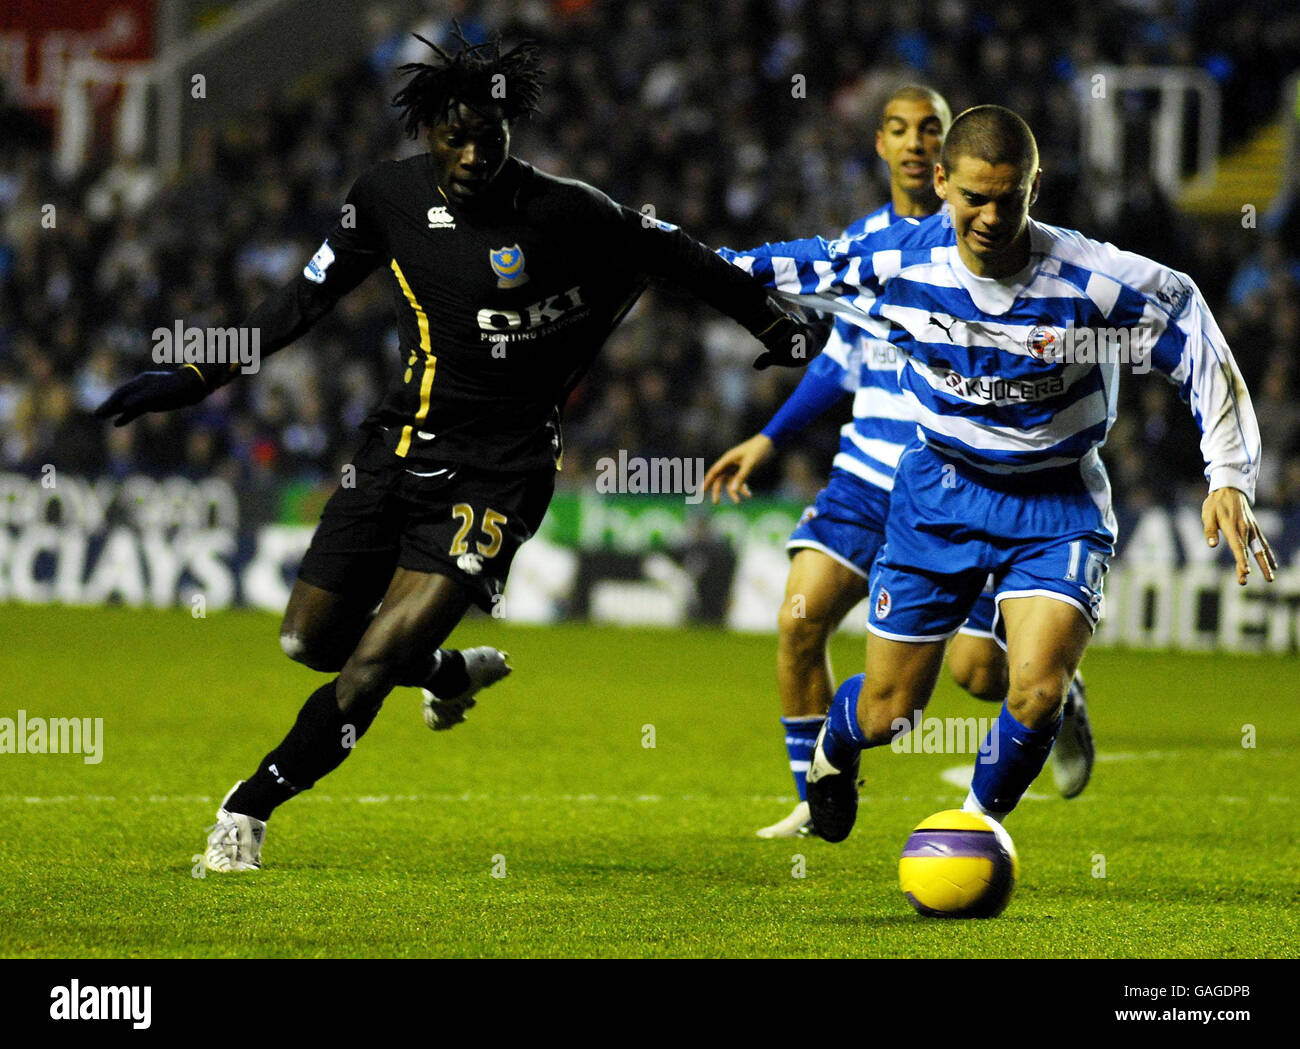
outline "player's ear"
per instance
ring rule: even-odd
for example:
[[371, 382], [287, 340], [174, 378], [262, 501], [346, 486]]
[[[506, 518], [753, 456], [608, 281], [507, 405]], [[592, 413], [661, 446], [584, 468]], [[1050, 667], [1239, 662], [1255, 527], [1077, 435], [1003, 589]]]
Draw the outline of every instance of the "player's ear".
[[883, 130], [877, 129], [875, 133], [875, 150], [879, 158], [883, 160], [887, 160], [884, 148]]
[[1041, 168], [1036, 171], [1030, 194], [1029, 205], [1031, 206], [1035, 203], [1038, 197], [1041, 183], [1042, 170]]
[[946, 174], [942, 162], [936, 162], [934, 174], [934, 186], [937, 196], [942, 200], [947, 201], [946, 186], [947, 181]]

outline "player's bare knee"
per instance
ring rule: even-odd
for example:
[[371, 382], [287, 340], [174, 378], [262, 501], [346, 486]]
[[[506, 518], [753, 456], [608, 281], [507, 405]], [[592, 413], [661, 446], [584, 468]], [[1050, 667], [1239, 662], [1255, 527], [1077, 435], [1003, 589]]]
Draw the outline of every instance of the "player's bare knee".
[[1017, 721], [1029, 728], [1044, 728], [1058, 717], [1063, 706], [1069, 678], [1054, 674], [1046, 674], [1030, 680], [1014, 682], [1007, 695], [1008, 710]]
[[967, 692], [971, 692], [971, 685], [974, 681], [975, 669], [970, 661], [955, 657], [950, 653], [945, 661], [949, 674], [958, 687]]
[[307, 645], [301, 636], [295, 632], [281, 632], [280, 637], [280, 645], [282, 650], [287, 657], [296, 662], [304, 662], [307, 655]]
[[787, 601], [782, 607], [778, 622], [779, 644], [791, 653], [812, 654], [821, 659], [834, 626], [827, 615], [815, 613], [811, 615]]
[[340, 668], [337, 653], [323, 651], [319, 645], [313, 645], [300, 634], [293, 632], [280, 634], [280, 642], [282, 650], [290, 659], [311, 669], [324, 672], [337, 672]]
[[1007, 691], [1005, 677], [995, 668], [982, 664], [971, 664], [960, 666], [960, 675], [956, 668], [952, 668], [952, 675], [958, 686], [975, 698], [983, 701], [1000, 702], [1005, 696]]

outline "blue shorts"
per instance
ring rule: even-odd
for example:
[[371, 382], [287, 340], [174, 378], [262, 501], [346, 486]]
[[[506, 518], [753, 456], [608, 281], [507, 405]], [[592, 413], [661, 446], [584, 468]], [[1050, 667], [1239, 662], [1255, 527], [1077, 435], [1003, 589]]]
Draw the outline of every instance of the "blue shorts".
[[1115, 530], [1108, 479], [1095, 451], [1079, 465], [1008, 475], [987, 474], [915, 442], [900, 458], [886, 529], [886, 539], [873, 572], [868, 628], [878, 635], [901, 641], [931, 641], [949, 638], [967, 619], [992, 575], [997, 603], [1011, 597], [1045, 596], [1075, 605], [1094, 629], [1103, 614], [1103, 582], [1114, 547]]
[[967, 619], [959, 629], [960, 633], [995, 639], [994, 622], [996, 618], [996, 604], [993, 577], [989, 576]]
[[884, 527], [890, 504], [890, 492], [856, 477], [846, 471], [835, 469], [812, 505], [806, 508], [786, 545], [791, 556], [799, 549], [816, 549], [867, 580], [884, 538]]

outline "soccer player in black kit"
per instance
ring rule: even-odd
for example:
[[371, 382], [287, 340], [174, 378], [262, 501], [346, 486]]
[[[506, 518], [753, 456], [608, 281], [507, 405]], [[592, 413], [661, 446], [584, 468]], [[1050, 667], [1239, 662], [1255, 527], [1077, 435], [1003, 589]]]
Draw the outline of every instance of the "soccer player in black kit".
[[[430, 152], [376, 165], [355, 181], [340, 220], [299, 277], [270, 295], [248, 318], [265, 354], [289, 345], [378, 267], [386, 268], [397, 314], [404, 376], [363, 423], [364, 439], [354, 458], [355, 486], [340, 486], [327, 504], [295, 583], [281, 628], [282, 646], [294, 660], [338, 675], [310, 696], [287, 735], [223, 801], [204, 856], [209, 870], [256, 870], [271, 811], [340, 765], [396, 685], [426, 688], [425, 719], [437, 729], [460, 721], [475, 692], [509, 672], [503, 655], [490, 647], [459, 652], [439, 649], [472, 603], [490, 612], [502, 593], [511, 561], [545, 516], [562, 456], [561, 406], [651, 276], [671, 280], [738, 321], [766, 346], [755, 366], [807, 364], [814, 335], [746, 275], [676, 228], [620, 205], [589, 185], [548, 175], [509, 156], [511, 123], [536, 109], [542, 83], [536, 46], [527, 42], [503, 53], [499, 40], [473, 47], [462, 37], [454, 54], [433, 46], [432, 63], [403, 66], [410, 79], [394, 99], [410, 137], [425, 136]], [[115, 392], [95, 413], [123, 425], [141, 414], [192, 405], [233, 377], [239, 365], [199, 364], [137, 376]]]

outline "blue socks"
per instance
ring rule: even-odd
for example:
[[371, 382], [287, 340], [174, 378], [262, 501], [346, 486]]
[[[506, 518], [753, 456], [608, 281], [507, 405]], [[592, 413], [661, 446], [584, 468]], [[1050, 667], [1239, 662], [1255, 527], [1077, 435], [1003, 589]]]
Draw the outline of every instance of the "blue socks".
[[806, 801], [806, 777], [812, 756], [816, 737], [825, 720], [825, 716], [817, 715], [792, 717], [782, 717], [781, 721], [786, 749], [799, 800]]
[[828, 715], [828, 726], [823, 748], [828, 760], [838, 768], [845, 768], [867, 744], [858, 722], [857, 713], [858, 701], [865, 675], [860, 673], [847, 679], [840, 685], [833, 698]]
[[1012, 811], [1044, 766], [1060, 728], [1060, 717], [1047, 728], [1034, 730], [1022, 725], [1009, 711], [1004, 701], [997, 721], [987, 737], [976, 764], [970, 792], [981, 809], [988, 814], [1000, 817]]
[[785, 717], [781, 719], [791, 769], [800, 801], [807, 801], [806, 775], [813, 755], [816, 739], [824, 722], [828, 724], [824, 747], [827, 758], [838, 768], [844, 768], [867, 743], [857, 722], [857, 704], [864, 678], [864, 674], [857, 674], [843, 682], [835, 693], [827, 716]]
[[[1004, 701], [997, 721], [984, 742], [971, 785], [971, 795], [981, 810], [1000, 818], [1014, 809], [1030, 785], [1043, 769], [1060, 728], [1060, 718], [1044, 729], [1031, 729], [1020, 723], [1009, 711]], [[845, 680], [839, 687], [831, 703], [823, 746], [827, 759], [838, 768], [846, 768], [868, 743], [858, 721], [858, 701], [865, 675], [858, 674]], [[805, 797], [803, 777], [798, 777], [801, 799]]]

